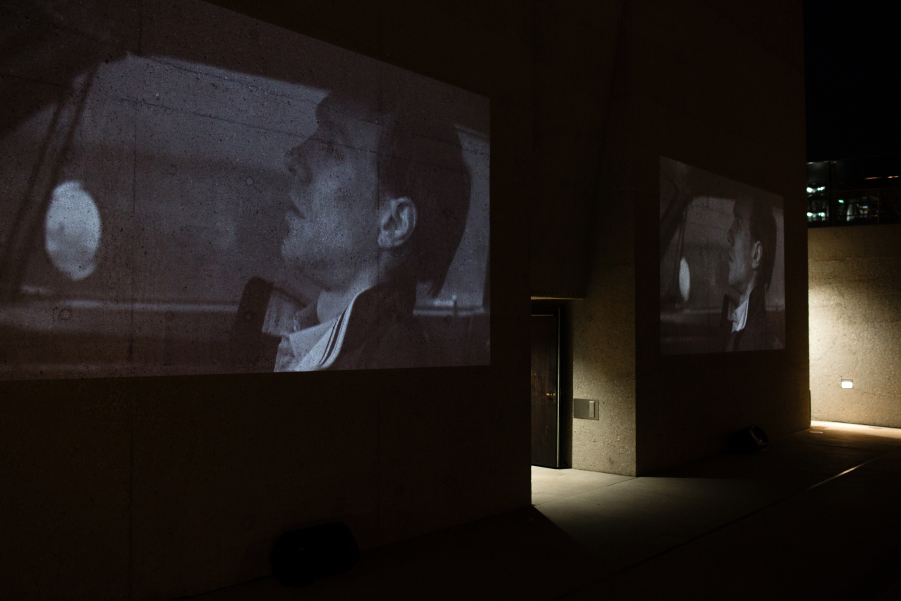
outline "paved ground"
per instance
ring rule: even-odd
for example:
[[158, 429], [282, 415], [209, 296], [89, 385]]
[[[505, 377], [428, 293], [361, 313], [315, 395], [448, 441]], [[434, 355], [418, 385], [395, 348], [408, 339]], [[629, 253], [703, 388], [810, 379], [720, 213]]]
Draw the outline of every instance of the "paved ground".
[[753, 455], [723, 455], [638, 478], [579, 471], [533, 468], [533, 507], [366, 552], [355, 569], [299, 589], [281, 587], [272, 577], [194, 597], [198, 601], [224, 601], [300, 599], [568, 599], [901, 599], [901, 430], [815, 422], [809, 430], [773, 441], [767, 450]]

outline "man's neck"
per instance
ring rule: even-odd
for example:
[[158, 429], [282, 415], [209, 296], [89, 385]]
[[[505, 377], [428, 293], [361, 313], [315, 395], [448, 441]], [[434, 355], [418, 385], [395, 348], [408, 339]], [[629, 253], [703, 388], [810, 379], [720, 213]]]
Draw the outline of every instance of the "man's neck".
[[752, 292], [755, 288], [757, 284], [757, 278], [755, 273], [755, 277], [752, 278], [745, 290], [745, 291], [740, 294], [737, 304], [738, 307], [748, 302]]
[[318, 298], [316, 308], [318, 320], [322, 323], [330, 320], [341, 314], [350, 304], [358, 294], [376, 285], [378, 279], [374, 273], [360, 272], [350, 284], [340, 289], [322, 290]]

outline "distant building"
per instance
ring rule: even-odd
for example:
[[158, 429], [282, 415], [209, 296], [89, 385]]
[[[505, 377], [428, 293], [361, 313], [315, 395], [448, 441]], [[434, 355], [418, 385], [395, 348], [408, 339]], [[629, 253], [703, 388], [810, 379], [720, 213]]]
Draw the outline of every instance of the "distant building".
[[808, 205], [807, 219], [809, 227], [872, 224], [901, 223], [901, 156], [882, 156], [831, 161], [811, 162], [807, 163], [808, 181], [807, 185]]

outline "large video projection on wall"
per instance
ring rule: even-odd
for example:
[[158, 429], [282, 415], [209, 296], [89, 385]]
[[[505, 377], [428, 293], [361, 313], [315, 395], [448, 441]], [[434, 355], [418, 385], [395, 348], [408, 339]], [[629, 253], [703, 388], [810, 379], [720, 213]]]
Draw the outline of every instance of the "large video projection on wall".
[[196, 0], [63, 3], [29, 0], [0, 8], [3, 43], [0, 68], [0, 379], [58, 378], [489, 365], [489, 104], [486, 98]]
[[783, 202], [781, 197], [661, 156], [660, 163], [660, 347], [663, 355], [783, 349], [785, 345], [785, 303]]

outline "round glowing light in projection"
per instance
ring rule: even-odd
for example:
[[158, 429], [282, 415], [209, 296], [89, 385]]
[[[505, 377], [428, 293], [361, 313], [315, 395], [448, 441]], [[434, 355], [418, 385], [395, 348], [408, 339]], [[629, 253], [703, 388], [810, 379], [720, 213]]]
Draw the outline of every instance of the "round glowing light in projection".
[[678, 280], [680, 294], [683, 302], [687, 302], [690, 294], [690, 273], [689, 266], [684, 256], [680, 260]]
[[80, 182], [68, 181], [59, 185], [54, 189], [45, 220], [45, 248], [54, 266], [73, 281], [80, 281], [92, 274], [96, 267], [96, 256], [99, 249], [101, 233], [101, 224], [100, 213], [94, 200], [88, 192], [84, 190]]

